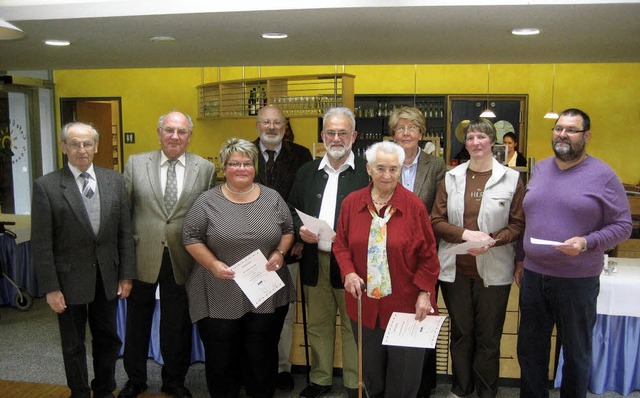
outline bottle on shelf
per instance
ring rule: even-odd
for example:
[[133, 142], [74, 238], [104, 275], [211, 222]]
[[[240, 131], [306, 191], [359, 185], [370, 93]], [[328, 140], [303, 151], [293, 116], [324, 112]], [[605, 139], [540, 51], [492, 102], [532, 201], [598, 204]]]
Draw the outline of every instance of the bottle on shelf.
[[261, 98], [262, 102], [259, 105], [260, 108], [266, 106], [268, 103], [266, 91], [264, 87], [262, 87], [261, 90]]
[[248, 114], [252, 116], [257, 114], [256, 105], [256, 89], [252, 88], [249, 95], [248, 106]]

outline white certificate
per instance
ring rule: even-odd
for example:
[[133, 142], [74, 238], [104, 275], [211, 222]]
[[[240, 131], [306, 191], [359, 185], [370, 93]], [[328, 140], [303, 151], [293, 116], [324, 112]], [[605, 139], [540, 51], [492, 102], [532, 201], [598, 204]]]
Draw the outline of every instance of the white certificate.
[[296, 211], [302, 222], [305, 227], [310, 231], [318, 236], [319, 240], [328, 242], [332, 242], [333, 238], [336, 234], [326, 221], [318, 219], [296, 209]]
[[471, 242], [467, 241], [460, 244], [455, 244], [446, 249], [441, 252], [444, 254], [466, 254], [469, 249], [482, 247], [497, 241], [493, 239], [489, 239], [487, 240], [479, 241], [475, 242]]
[[422, 321], [416, 321], [414, 313], [408, 313], [394, 312], [391, 317], [386, 329], [382, 343], [384, 345], [425, 348], [435, 348], [438, 336], [443, 323], [447, 317], [445, 316], [428, 316]]
[[259, 249], [258, 249], [247, 256], [230, 267], [235, 273], [234, 280], [239, 286], [247, 297], [256, 308], [285, 285], [276, 271], [267, 271], [266, 266], [267, 260]]
[[547, 240], [540, 239], [531, 237], [530, 240], [531, 244], [540, 245], [545, 245], [557, 247], [561, 246], [565, 247], [569, 247], [572, 245], [567, 245], [563, 244], [563, 242]]

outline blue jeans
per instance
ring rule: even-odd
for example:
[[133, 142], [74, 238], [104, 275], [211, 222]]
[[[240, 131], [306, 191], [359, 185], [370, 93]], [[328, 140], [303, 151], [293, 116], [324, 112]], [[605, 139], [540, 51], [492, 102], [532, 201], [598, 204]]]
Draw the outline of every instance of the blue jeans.
[[562, 278], [542, 275], [525, 269], [520, 289], [520, 323], [518, 341], [518, 357], [521, 369], [521, 390], [520, 397], [545, 398], [549, 396], [548, 388], [549, 382], [548, 374], [551, 336], [554, 324], [557, 328], [558, 340], [562, 343], [564, 359], [560, 396], [564, 398], [575, 397], [586, 397], [590, 367], [592, 340], [592, 332], [596, 319], [596, 307], [599, 290], [599, 277], [575, 278]]

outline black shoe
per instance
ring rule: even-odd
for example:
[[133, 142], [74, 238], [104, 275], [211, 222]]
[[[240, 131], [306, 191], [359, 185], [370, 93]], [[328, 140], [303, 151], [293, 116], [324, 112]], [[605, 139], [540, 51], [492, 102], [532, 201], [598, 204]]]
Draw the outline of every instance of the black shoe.
[[345, 386], [345, 388], [347, 392], [347, 397], [350, 398], [358, 398], [358, 389], [356, 388], [346, 388]]
[[177, 385], [165, 386], [163, 385], [161, 389], [162, 392], [167, 394], [173, 397], [174, 398], [192, 398], [192, 394], [191, 393], [187, 388], [182, 385]]
[[294, 386], [294, 381], [292, 376], [290, 372], [280, 372], [277, 376], [276, 385], [278, 389], [286, 391], [290, 391], [293, 390]]
[[317, 398], [331, 390], [331, 385], [325, 386], [316, 384], [312, 382], [306, 387], [305, 387], [299, 395], [299, 398]]
[[120, 398], [134, 398], [145, 391], [148, 387], [147, 384], [137, 385], [130, 381], [127, 381], [124, 388], [120, 392], [118, 396]]

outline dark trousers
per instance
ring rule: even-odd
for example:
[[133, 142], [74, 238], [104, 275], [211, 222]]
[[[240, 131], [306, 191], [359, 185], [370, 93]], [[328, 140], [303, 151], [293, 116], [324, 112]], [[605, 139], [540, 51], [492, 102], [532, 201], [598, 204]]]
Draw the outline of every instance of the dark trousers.
[[288, 304], [277, 308], [274, 313], [266, 314], [248, 313], [237, 319], [203, 318], [197, 322], [200, 335], [205, 351], [206, 362], [205, 367], [207, 386], [212, 398], [232, 398], [237, 397], [241, 386], [244, 384], [247, 395], [255, 398], [272, 397], [275, 391], [275, 386], [278, 369], [278, 344], [280, 331], [288, 310]]
[[558, 339], [562, 342], [564, 362], [562, 370], [562, 383], [560, 393], [562, 398], [586, 397], [590, 368], [592, 345], [592, 333], [596, 318], [597, 297], [599, 293], [599, 277], [577, 278], [560, 278], [542, 275], [525, 269], [520, 289], [520, 324], [518, 342], [518, 357], [521, 369], [521, 397], [548, 398], [550, 343], [553, 326], [557, 327]]
[[[373, 329], [362, 326], [362, 364], [363, 382], [369, 398], [415, 398], [418, 392], [422, 371], [420, 364], [423, 364], [425, 348], [405, 347], [382, 345], [385, 330], [377, 326]], [[355, 339], [358, 343], [358, 322], [351, 321]]]
[[491, 286], [485, 287], [482, 280], [473, 279], [457, 273], [454, 282], [440, 282], [444, 300], [450, 316], [451, 324], [450, 350], [452, 361], [452, 392], [459, 396], [466, 396], [471, 394], [476, 390], [479, 398], [495, 397], [498, 391], [500, 343], [511, 285]]
[[[104, 289], [99, 270], [96, 279], [96, 294], [93, 302], [88, 304], [74, 305], [67, 304], [66, 310], [58, 315], [58, 319], [67, 384], [70, 389], [73, 397], [90, 397], [90, 388], [94, 391], [95, 397], [109, 394], [116, 388], [115, 375], [115, 365], [122, 342], [118, 336], [116, 327], [117, 299], [107, 300], [104, 293]], [[87, 320], [92, 336], [92, 350], [94, 373], [94, 377], [89, 388], [85, 343]]]
[[192, 325], [189, 315], [187, 296], [185, 286], [176, 284], [174, 279], [169, 252], [165, 250], [157, 283], [147, 283], [134, 280], [132, 290], [127, 300], [127, 312], [125, 346], [123, 364], [130, 381], [136, 385], [146, 384], [147, 376], [147, 362], [153, 315], [156, 303], [155, 297], [156, 287], [160, 285], [160, 348], [164, 363], [161, 373], [163, 386], [183, 386], [191, 360]]

